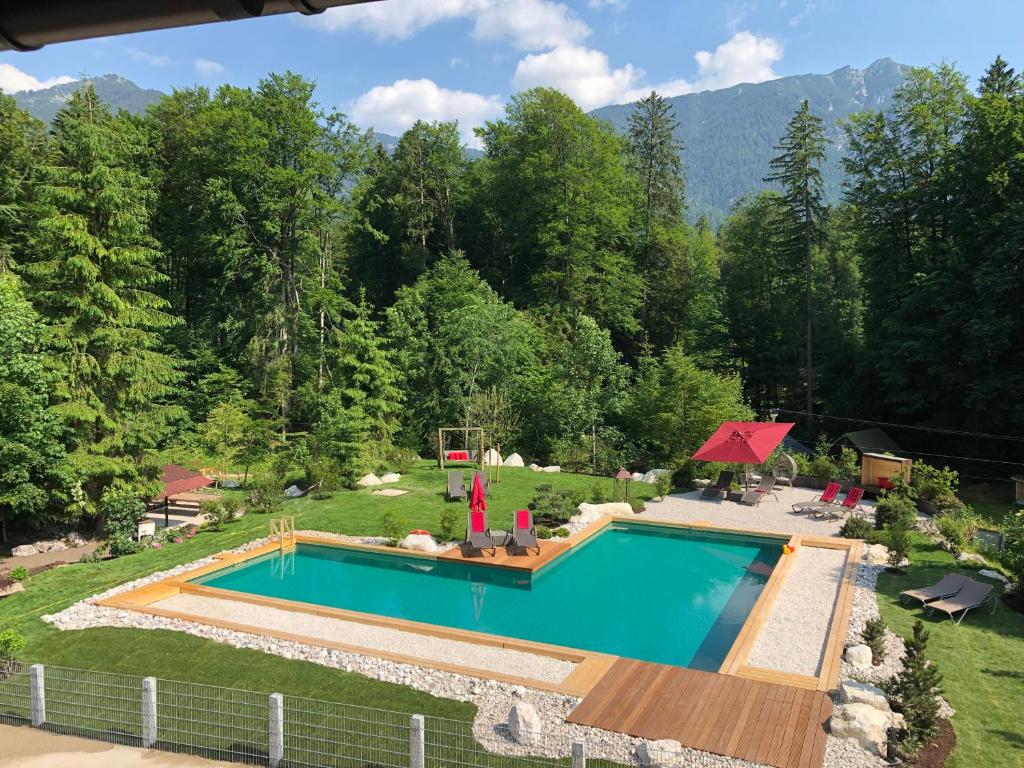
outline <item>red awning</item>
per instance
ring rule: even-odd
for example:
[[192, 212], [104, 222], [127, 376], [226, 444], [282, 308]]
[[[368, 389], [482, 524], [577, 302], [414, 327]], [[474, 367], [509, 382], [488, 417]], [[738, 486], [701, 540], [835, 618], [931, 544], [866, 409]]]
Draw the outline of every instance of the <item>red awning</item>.
[[794, 425], [794, 423], [724, 422], [691, 458], [695, 460], [745, 464], [760, 464], [764, 462]]
[[195, 490], [212, 485], [214, 481], [201, 474], [176, 464], [168, 464], [163, 467], [161, 480], [164, 485], [163, 491], [155, 497], [154, 502], [170, 496]]

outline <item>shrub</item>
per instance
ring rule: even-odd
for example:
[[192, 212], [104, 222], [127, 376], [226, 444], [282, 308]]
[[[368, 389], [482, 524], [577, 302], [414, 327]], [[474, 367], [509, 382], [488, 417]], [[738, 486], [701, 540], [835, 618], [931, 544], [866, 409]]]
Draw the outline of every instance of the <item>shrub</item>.
[[551, 524], [561, 524], [567, 522], [569, 518], [575, 514], [579, 505], [584, 499], [583, 493], [569, 489], [554, 490], [552, 484], [543, 484], [535, 487], [536, 495], [528, 505], [529, 509], [534, 512], [535, 519]]
[[133, 538], [122, 533], [116, 533], [108, 537], [107, 545], [110, 555], [116, 558], [124, 555], [133, 554], [139, 551], [141, 544]]
[[105, 551], [106, 551], [104, 547], [100, 547], [93, 551], [85, 554], [79, 559], [79, 563], [94, 563], [101, 562]]
[[440, 537], [443, 541], [451, 541], [455, 536], [455, 529], [459, 519], [459, 515], [456, 509], [447, 504], [442, 510], [439, 517]]
[[571, 533], [569, 529], [565, 527], [560, 527], [554, 531], [553, 530], [553, 535], [559, 537], [565, 538], [571, 535]]
[[838, 458], [834, 461], [834, 472], [832, 476], [844, 483], [850, 484], [856, 481], [859, 476], [858, 457], [856, 451], [848, 447], [843, 447]]
[[608, 498], [606, 487], [603, 483], [597, 481], [592, 488], [591, 495], [591, 502], [594, 504], [602, 504], [607, 502]]
[[405, 475], [413, 468], [417, 459], [417, 454], [413, 449], [401, 446], [392, 448], [388, 455], [388, 460], [398, 473]]
[[862, 632], [862, 636], [863, 642], [871, 648], [873, 665], [877, 666], [881, 664], [885, 657], [885, 639], [886, 625], [884, 621], [881, 617], [876, 617], [867, 621]]
[[911, 754], [936, 735], [938, 726], [939, 705], [936, 697], [941, 694], [941, 675], [936, 667], [925, 655], [929, 634], [919, 619], [914, 625], [912, 638], [905, 638], [906, 650], [902, 672], [882, 686], [886, 693], [891, 697], [906, 720], [907, 730], [901, 734], [900, 743]]
[[553, 534], [551, 529], [546, 526], [542, 525], [536, 525], [536, 534], [538, 539], [546, 540], [551, 539]]
[[889, 566], [893, 571], [902, 572], [902, 561], [908, 557], [910, 549], [910, 528], [900, 519], [889, 526], [888, 531]]
[[109, 538], [118, 535], [133, 541], [138, 531], [138, 522], [145, 514], [145, 505], [132, 491], [122, 488], [108, 488], [102, 495], [100, 503], [100, 512], [104, 519], [104, 526]]
[[913, 527], [917, 515], [914, 503], [907, 498], [890, 493], [886, 493], [877, 503], [875, 509], [875, 528], [881, 530], [888, 527], [897, 522], [904, 524], [908, 530]]
[[280, 510], [282, 502], [282, 495], [280, 491], [279, 484], [272, 475], [265, 475], [256, 479], [250, 484], [248, 504], [248, 508], [254, 512], [264, 514], [275, 514]]
[[658, 475], [655, 482], [655, 489], [657, 494], [661, 500], [664, 500], [671, 490], [671, 476], [663, 473]]
[[26, 641], [19, 631], [13, 628], [0, 630], [0, 662], [8, 662], [13, 660], [26, 646]]
[[9, 578], [15, 582], [24, 582], [28, 580], [30, 576], [28, 569], [23, 566], [19, 566], [10, 571]]
[[856, 516], [850, 516], [844, 523], [840, 532], [843, 537], [851, 539], [866, 539], [870, 534], [873, 529], [872, 525], [867, 519]]
[[208, 525], [211, 530], [217, 531], [221, 530], [224, 523], [224, 510], [219, 501], [211, 500], [204, 500], [200, 506], [200, 512], [205, 518]]
[[941, 496], [955, 496], [958, 488], [958, 472], [947, 467], [937, 468], [923, 461], [919, 460], [913, 463], [912, 472], [912, 486], [916, 489], [919, 498], [929, 501], [934, 500]]
[[645, 509], [645, 502], [640, 499], [631, 499], [629, 503], [634, 513], [642, 513]]
[[406, 522], [399, 514], [391, 510], [387, 510], [382, 516], [381, 521], [381, 528], [382, 534], [388, 541], [389, 546], [396, 547], [403, 536], [406, 528]]
[[233, 522], [238, 518], [238, 514], [241, 506], [240, 501], [237, 496], [231, 495], [227, 495], [222, 498], [220, 503], [224, 510], [226, 515], [225, 522], [229, 523]]
[[958, 511], [947, 513], [935, 518], [936, 524], [939, 532], [947, 544], [949, 551], [955, 555], [962, 553], [974, 540], [981, 522], [977, 515], [975, 515], [972, 508], [966, 505], [961, 505]]
[[1004, 548], [1000, 555], [1001, 562], [1009, 572], [1014, 583], [1013, 590], [1018, 603], [1024, 600], [1024, 510], [1019, 510], [1005, 517], [1003, 525], [1004, 537]]
[[952, 494], [943, 494], [933, 498], [932, 501], [936, 508], [936, 516], [955, 514], [960, 513], [966, 505], [956, 496]]

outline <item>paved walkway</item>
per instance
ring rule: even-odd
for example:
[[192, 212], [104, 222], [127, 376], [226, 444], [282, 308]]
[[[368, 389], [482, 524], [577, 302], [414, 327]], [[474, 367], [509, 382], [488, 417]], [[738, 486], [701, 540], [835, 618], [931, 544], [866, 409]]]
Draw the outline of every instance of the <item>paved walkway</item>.
[[111, 744], [105, 742], [60, 735], [23, 726], [0, 725], [0, 767], [5, 768], [225, 768], [236, 765], [192, 756]]

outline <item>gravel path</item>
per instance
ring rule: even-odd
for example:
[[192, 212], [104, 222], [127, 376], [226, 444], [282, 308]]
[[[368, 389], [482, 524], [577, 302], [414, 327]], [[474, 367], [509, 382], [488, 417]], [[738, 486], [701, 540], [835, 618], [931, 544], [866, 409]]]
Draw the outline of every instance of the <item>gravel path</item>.
[[766, 622], [759, 634], [748, 661], [751, 666], [811, 676], [818, 675], [847, 555], [847, 551], [803, 546], [795, 554], [796, 558], [776, 599]]
[[256, 632], [262, 629], [293, 633], [317, 640], [329, 640], [368, 649], [411, 656], [429, 662], [449, 662], [454, 659], [468, 668], [503, 673], [514, 670], [516, 675], [533, 680], [554, 683], [562, 682], [575, 668], [575, 663], [527, 652], [454, 640], [384, 627], [262, 606], [240, 601], [213, 598], [182, 593], [154, 603], [154, 607], [193, 615], [199, 618], [218, 619], [246, 625]]

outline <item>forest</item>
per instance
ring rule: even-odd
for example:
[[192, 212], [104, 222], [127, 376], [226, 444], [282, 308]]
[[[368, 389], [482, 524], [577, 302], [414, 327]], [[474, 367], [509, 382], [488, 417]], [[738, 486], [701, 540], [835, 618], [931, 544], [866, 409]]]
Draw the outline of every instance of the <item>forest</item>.
[[[297, 469], [324, 487], [347, 487], [366, 471], [434, 454], [438, 426], [482, 426], [491, 445], [576, 471], [606, 473], [616, 468], [672, 467], [681, 482], [694, 471], [688, 457], [723, 419], [789, 416], [808, 445], [871, 420], [928, 427], [921, 456], [963, 455], [956, 432], [1024, 435], [1024, 80], [999, 57], [971, 89], [967, 76], [948, 65], [912, 70], [887, 113], [858, 112], [844, 124], [844, 198], [835, 206], [824, 205], [820, 167], [826, 148], [825, 127], [803, 104], [779, 142], [762, 191], [740, 199], [716, 232], [705, 219], [690, 225], [674, 115], [657, 93], [637, 103], [624, 136], [587, 114], [561, 92], [540, 88], [512, 96], [502, 117], [477, 130], [484, 154], [471, 160], [453, 123], [415, 123], [390, 154], [344, 116], [318, 105], [314, 83], [292, 73], [269, 75], [255, 88], [184, 89], [167, 96], [143, 117], [111, 113], [86, 86], [46, 126], [0, 97], [0, 518], [32, 527], [96, 517], [105, 493], [152, 494], [165, 459], [201, 455], [275, 479]], [[1008, 459], [1006, 443], [981, 441], [967, 455], [992, 461]]]

